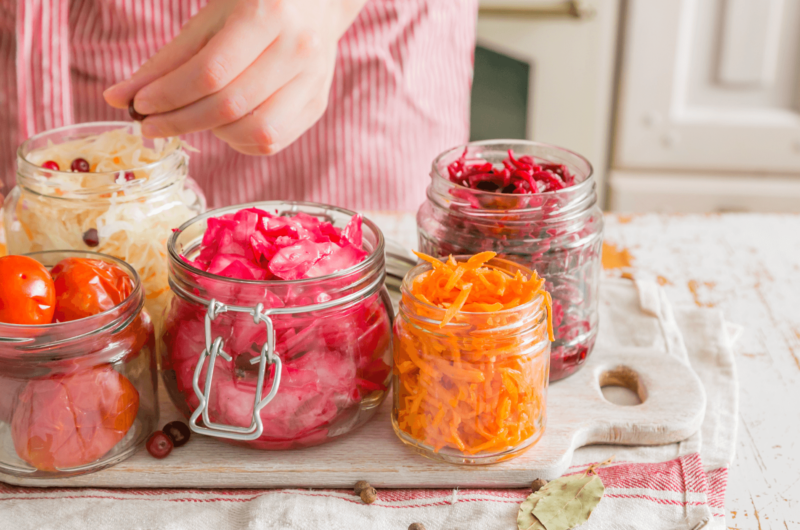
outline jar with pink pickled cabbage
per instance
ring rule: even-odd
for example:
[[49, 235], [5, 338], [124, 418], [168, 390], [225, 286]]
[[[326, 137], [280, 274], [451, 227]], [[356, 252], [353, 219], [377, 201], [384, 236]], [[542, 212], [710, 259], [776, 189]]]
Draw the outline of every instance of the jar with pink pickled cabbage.
[[580, 155], [560, 147], [520, 140], [491, 140], [472, 143], [446, 151], [434, 161], [426, 201], [418, 211], [417, 221], [420, 252], [439, 257], [493, 251], [500, 256], [533, 269], [547, 281], [546, 289], [552, 295], [554, 340], [551, 349], [550, 382], [562, 379], [579, 369], [592, 351], [598, 331], [598, 294], [603, 234], [603, 217], [600, 209], [590, 163]]
[[372, 417], [390, 389], [393, 309], [385, 285], [384, 236], [374, 223], [350, 211], [322, 204], [269, 201], [214, 210], [187, 222], [171, 236], [168, 247], [171, 297], [164, 315], [164, 332], [160, 342], [163, 381], [173, 402], [187, 417], [193, 431], [261, 450], [280, 450], [319, 445], [354, 430]]
[[23, 143], [17, 152], [17, 185], [6, 198], [4, 208], [6, 242], [10, 255], [52, 250], [74, 250], [99, 252], [123, 260], [135, 268], [143, 284], [146, 307], [157, 323], [163, 310], [168, 290], [166, 246], [171, 230], [205, 210], [204, 194], [188, 175], [188, 149], [178, 138], [147, 140], [140, 135], [138, 122], [97, 122], [63, 127], [38, 134]]

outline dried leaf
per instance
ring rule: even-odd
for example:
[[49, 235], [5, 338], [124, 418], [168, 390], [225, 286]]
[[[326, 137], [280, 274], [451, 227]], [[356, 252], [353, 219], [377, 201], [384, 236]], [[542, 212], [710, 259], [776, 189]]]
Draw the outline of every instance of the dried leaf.
[[546, 530], [565, 530], [573, 528], [586, 522], [604, 494], [604, 488], [601, 478], [595, 474], [586, 474], [563, 477], [550, 482], [536, 493], [540, 498], [535, 504], [533, 510], [533, 516], [538, 519]]
[[537, 491], [528, 496], [526, 500], [521, 503], [518, 515], [517, 524], [519, 530], [546, 530], [539, 520], [532, 513], [541, 497]]

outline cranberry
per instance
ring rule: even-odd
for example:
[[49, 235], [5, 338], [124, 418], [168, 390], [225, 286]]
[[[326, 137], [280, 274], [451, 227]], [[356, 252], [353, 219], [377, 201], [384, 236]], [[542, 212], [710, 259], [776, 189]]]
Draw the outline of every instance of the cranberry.
[[88, 230], [83, 234], [83, 240], [86, 245], [90, 247], [95, 247], [99, 245], [99, 235], [96, 229], [92, 228]]
[[50, 160], [45, 162], [42, 165], [43, 168], [57, 171], [61, 169], [58, 163]]
[[135, 175], [132, 171], [126, 171], [124, 174], [124, 178], [126, 181], [130, 181], [135, 180], [136, 176]]
[[156, 431], [147, 439], [146, 447], [151, 456], [158, 459], [162, 459], [169, 455], [173, 448], [173, 442], [163, 431]]
[[134, 105], [134, 100], [132, 99], [129, 103], [128, 111], [131, 118], [136, 121], [143, 121], [146, 117], [146, 116], [139, 113], [135, 110]]
[[173, 421], [164, 426], [163, 431], [170, 439], [175, 447], [181, 447], [188, 442], [191, 436], [191, 430], [186, 424], [180, 421]]
[[77, 158], [71, 162], [71, 170], [74, 172], [79, 172], [86, 173], [90, 172], [90, 164], [85, 159]]

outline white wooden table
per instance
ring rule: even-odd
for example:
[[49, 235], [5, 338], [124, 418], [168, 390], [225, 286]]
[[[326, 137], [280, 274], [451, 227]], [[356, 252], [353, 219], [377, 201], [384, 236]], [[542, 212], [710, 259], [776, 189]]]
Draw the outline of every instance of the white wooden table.
[[[634, 269], [659, 276], [673, 304], [693, 304], [722, 308], [727, 320], [747, 328], [735, 347], [741, 387], [737, 450], [730, 472], [726, 500], [727, 522], [729, 529], [800, 529], [800, 215], [753, 214], [616, 216], [607, 214], [606, 241], [628, 251]], [[375, 214], [370, 216], [385, 230], [387, 236], [404, 245], [416, 246], [415, 222], [411, 214]], [[610, 269], [606, 274], [619, 275], [620, 269]]]

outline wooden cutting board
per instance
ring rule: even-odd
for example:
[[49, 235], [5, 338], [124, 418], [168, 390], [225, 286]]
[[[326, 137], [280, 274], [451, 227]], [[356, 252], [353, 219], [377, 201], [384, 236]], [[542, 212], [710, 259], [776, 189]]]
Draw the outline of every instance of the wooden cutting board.
[[[641, 351], [602, 351], [596, 350], [579, 373], [549, 386], [546, 432], [538, 444], [516, 459], [488, 466], [469, 466], [440, 463], [418, 455], [402, 444], [393, 432], [390, 420], [391, 396], [383, 404], [374, 418], [355, 432], [329, 444], [303, 450], [267, 452], [236, 447], [215, 439], [195, 435], [189, 443], [163, 460], [155, 460], [143, 449], [126, 461], [98, 473], [59, 480], [27, 479], [0, 474], [0, 480], [11, 484], [31, 486], [133, 487], [258, 488], [280, 487], [349, 488], [359, 480], [367, 480], [376, 487], [526, 487], [535, 478], [553, 479], [565, 471], [576, 448], [589, 444], [606, 443], [633, 445], [651, 445], [671, 443], [684, 439], [700, 429], [705, 409], [705, 394], [700, 381], [691, 369], [669, 354], [643, 355]], [[634, 406], [614, 405], [603, 398], [601, 387], [610, 384], [625, 386], [636, 391], [644, 403]], [[162, 423], [182, 418], [162, 390], [160, 398]]]

